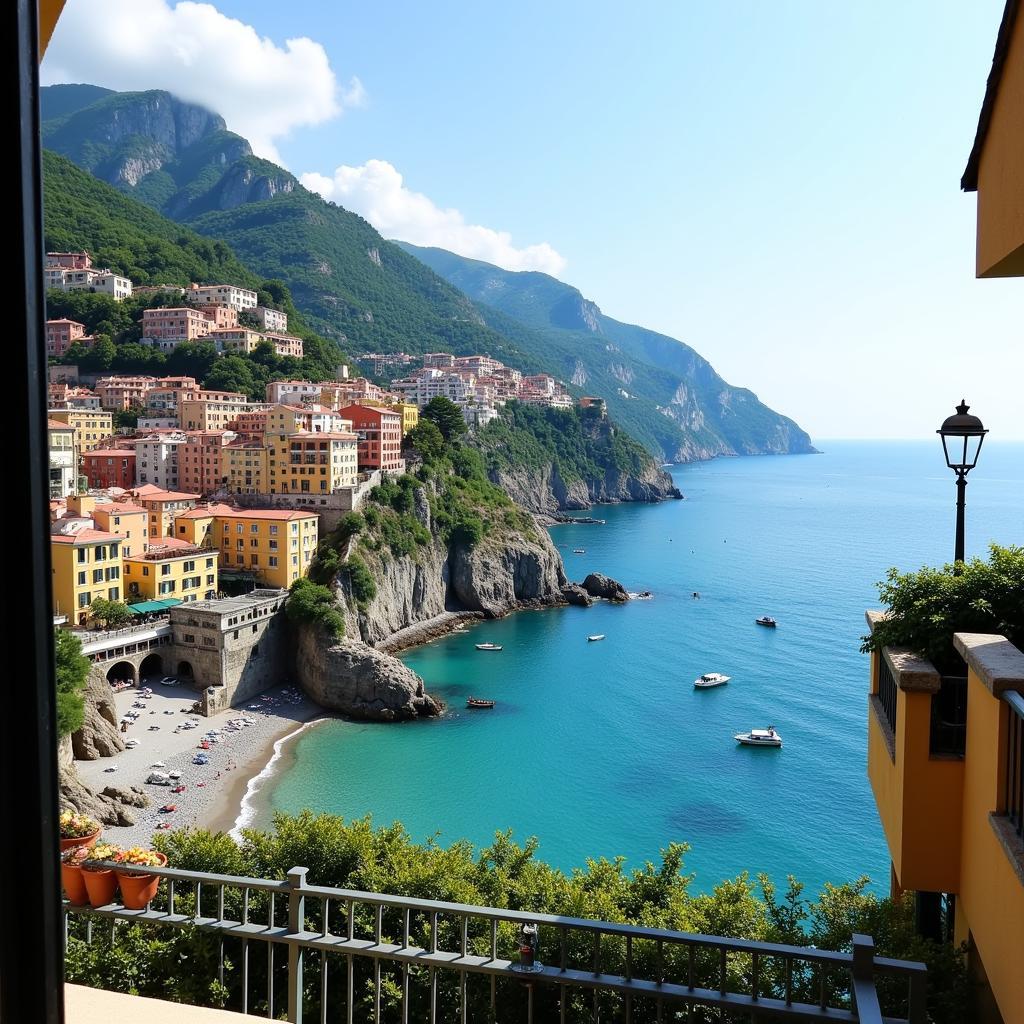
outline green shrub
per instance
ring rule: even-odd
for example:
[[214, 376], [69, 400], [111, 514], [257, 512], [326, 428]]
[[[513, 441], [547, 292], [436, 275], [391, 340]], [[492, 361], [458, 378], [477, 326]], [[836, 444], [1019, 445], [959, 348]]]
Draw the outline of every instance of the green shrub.
[[377, 592], [375, 582], [369, 570], [364, 562], [353, 554], [345, 564], [344, 569], [346, 573], [351, 591], [359, 607], [364, 609], [375, 597]]
[[292, 584], [286, 607], [286, 612], [290, 621], [322, 627], [331, 636], [338, 638], [344, 636], [344, 621], [336, 605], [332, 591], [326, 586], [320, 585], [309, 579], [300, 578]]
[[69, 631], [57, 628], [54, 634], [57, 718], [58, 735], [65, 736], [81, 728], [84, 718], [84, 698], [82, 693], [92, 664], [82, 653], [82, 646], [79, 638]]

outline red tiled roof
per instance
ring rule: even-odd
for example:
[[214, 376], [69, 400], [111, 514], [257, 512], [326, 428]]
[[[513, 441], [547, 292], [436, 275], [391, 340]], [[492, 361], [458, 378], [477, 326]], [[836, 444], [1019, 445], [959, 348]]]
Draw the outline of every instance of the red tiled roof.
[[83, 543], [99, 543], [119, 541], [124, 539], [118, 535], [94, 529], [87, 528], [70, 535], [51, 535], [51, 542], [70, 544]]

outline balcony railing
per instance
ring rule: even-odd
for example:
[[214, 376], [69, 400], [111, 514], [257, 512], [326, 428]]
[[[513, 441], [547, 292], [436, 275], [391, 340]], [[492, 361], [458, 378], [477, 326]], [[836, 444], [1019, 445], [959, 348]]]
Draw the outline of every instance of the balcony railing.
[[[152, 905], [137, 912], [115, 904], [95, 909], [65, 904], [65, 941], [115, 942], [119, 923], [190, 930], [192, 942], [204, 944], [188, 962], [211, 965], [227, 1008], [301, 1024], [316, 1021], [430, 1022], [623, 1020], [629, 1024], [670, 1020], [767, 1021], [809, 1018], [868, 1024], [925, 1024], [926, 970], [923, 964], [875, 957], [871, 938], [854, 935], [852, 953], [645, 928], [613, 923], [308, 885], [306, 868], [293, 868], [283, 882], [164, 868], [147, 870], [167, 880]], [[524, 963], [517, 952], [535, 929], [537, 955]], [[98, 919], [109, 920], [110, 928], [97, 927]]]
[[1010, 709], [1005, 768], [1006, 800], [1006, 815], [1019, 838], [1024, 842], [1024, 698], [1018, 693], [1009, 691], [1003, 694], [1003, 700], [1008, 704]]
[[896, 731], [897, 685], [883, 651], [879, 651], [877, 655], [878, 673], [878, 697], [893, 736], [893, 743], [895, 749]]
[[931, 699], [930, 750], [931, 755], [963, 757], [965, 751], [967, 712], [967, 676], [942, 676], [939, 691], [933, 694]]

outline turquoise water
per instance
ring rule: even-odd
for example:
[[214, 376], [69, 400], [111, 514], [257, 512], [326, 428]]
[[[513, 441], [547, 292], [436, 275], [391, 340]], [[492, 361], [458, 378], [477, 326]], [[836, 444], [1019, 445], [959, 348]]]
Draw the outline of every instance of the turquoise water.
[[[517, 837], [539, 836], [541, 858], [568, 869], [590, 857], [623, 855], [631, 865], [653, 858], [673, 839], [693, 845], [687, 863], [700, 890], [744, 870], [796, 875], [812, 888], [869, 873], [879, 891], [888, 885], [888, 860], [865, 772], [867, 659], [857, 652], [866, 608], [877, 606], [876, 582], [890, 565], [910, 569], [952, 557], [955, 487], [936, 443], [820, 442], [821, 456], [729, 459], [677, 468], [672, 472], [687, 501], [604, 507], [594, 513], [608, 524], [553, 528], [571, 579], [602, 570], [634, 590], [653, 590], [654, 600], [523, 613], [472, 628], [406, 654], [405, 659], [453, 709], [440, 720], [393, 725], [330, 722], [315, 727], [296, 743], [288, 766], [260, 792], [262, 821], [270, 808], [296, 810], [307, 806], [352, 817], [372, 812], [378, 824], [400, 819], [416, 839], [489, 841], [496, 829], [514, 828]], [[1024, 444], [990, 444], [968, 486], [968, 554], [983, 553], [989, 541], [1024, 544]], [[732, 733], [774, 723], [786, 743], [781, 750], [740, 748]], [[718, 689], [696, 692], [691, 681], [706, 670], [728, 673], [733, 682]], [[494, 711], [466, 711], [467, 695], [496, 699]], [[753, 619], [766, 612], [779, 620], [777, 631], [757, 627]], [[502, 643], [502, 653], [476, 652], [475, 642]], [[607, 633], [604, 642], [587, 643], [591, 633]]]

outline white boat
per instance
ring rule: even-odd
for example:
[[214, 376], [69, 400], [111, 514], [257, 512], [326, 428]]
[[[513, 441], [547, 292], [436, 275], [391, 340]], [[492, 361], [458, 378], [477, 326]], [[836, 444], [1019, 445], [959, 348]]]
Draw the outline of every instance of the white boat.
[[734, 739], [744, 745], [782, 747], [782, 738], [773, 725], [769, 725], [766, 729], [752, 729], [746, 733], [735, 734]]
[[585, 549], [581, 548], [574, 548], [572, 553], [579, 554], [585, 554]]
[[726, 684], [730, 681], [731, 677], [720, 673], [711, 672], [703, 674], [694, 681], [694, 688], [711, 688]]
[[597, 641], [603, 640], [606, 635], [604, 634], [597, 634], [593, 635], [588, 635], [588, 641], [592, 642]]
[[500, 651], [503, 649], [501, 645], [497, 645], [492, 643], [484, 643], [480, 644], [476, 644], [475, 646], [477, 650], [486, 651]]

